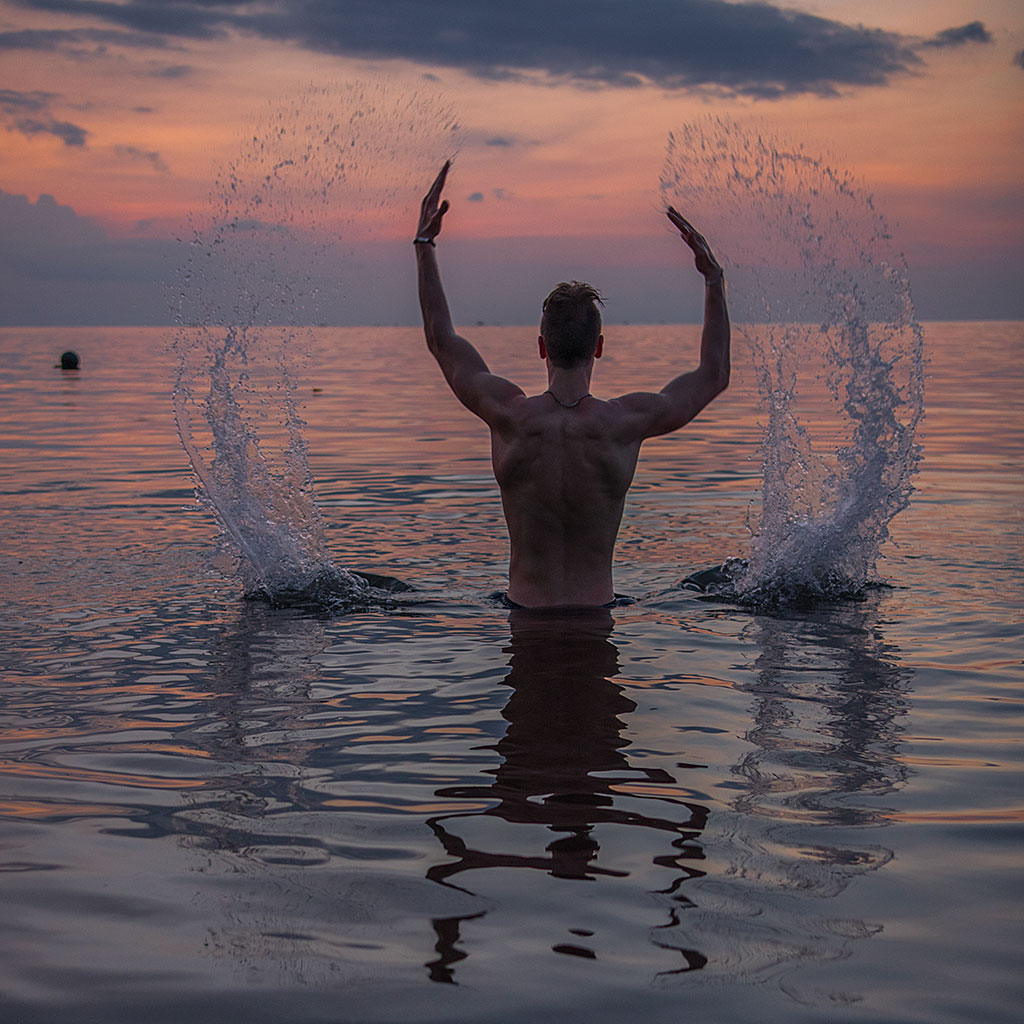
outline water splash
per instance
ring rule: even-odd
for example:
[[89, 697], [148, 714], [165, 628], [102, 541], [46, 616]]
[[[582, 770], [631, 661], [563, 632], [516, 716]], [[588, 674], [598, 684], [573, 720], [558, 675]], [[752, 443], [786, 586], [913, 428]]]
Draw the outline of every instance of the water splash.
[[851, 174], [783, 139], [719, 118], [688, 124], [670, 136], [661, 183], [662, 196], [706, 231], [727, 268], [734, 319], [749, 337], [767, 422], [762, 446], [763, 482], [760, 523], [754, 528], [749, 559], [731, 559], [723, 566], [726, 592], [758, 605], [781, 605], [857, 595], [876, 580], [876, 565], [893, 517], [908, 505], [921, 455], [915, 435], [923, 413], [923, 335], [914, 315], [906, 267], [870, 194]]
[[393, 92], [382, 85], [355, 85], [340, 89], [316, 89], [267, 113], [254, 127], [248, 140], [215, 181], [207, 210], [194, 217], [178, 294], [174, 407], [179, 436], [195, 473], [199, 504], [213, 514], [221, 530], [222, 549], [234, 556], [246, 595], [281, 603], [344, 605], [371, 601], [380, 596], [363, 575], [336, 566], [329, 550], [309, 468], [297, 384], [312, 349], [311, 325], [320, 322], [327, 297], [334, 305], [345, 280], [346, 242], [370, 238], [400, 210], [408, 210], [417, 190], [458, 147], [459, 129], [449, 109], [435, 97]]

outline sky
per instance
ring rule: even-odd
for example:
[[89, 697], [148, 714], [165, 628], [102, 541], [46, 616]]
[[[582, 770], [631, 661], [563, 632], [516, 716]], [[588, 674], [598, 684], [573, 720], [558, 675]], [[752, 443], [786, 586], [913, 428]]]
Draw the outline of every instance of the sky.
[[[317, 190], [311, 182], [263, 207], [262, 238], [272, 238], [274, 216], [319, 233], [295, 258], [317, 268], [317, 320], [333, 323], [416, 323], [412, 247], [418, 202], [440, 159], [457, 151], [439, 253], [457, 323], [533, 323], [542, 297], [559, 279], [590, 279], [609, 296], [606, 319], [633, 323], [691, 321], [699, 315], [700, 290], [660, 211], [658, 184], [669, 133], [696, 119], [722, 117], [773, 131], [833, 160], [867, 185], [907, 261], [920, 319], [1024, 319], [1024, 10], [1017, 0], [798, 0], [780, 3], [713, 0], [302, 0], [0, 0], [0, 325], [157, 324], [173, 322], [191, 238], [215, 235], [231, 173], [252, 182], [262, 166], [251, 145], [283, 125], [295, 143], [310, 118], [347, 130], [361, 104], [377, 114], [352, 128], [358, 180]], [[330, 178], [330, 161], [322, 155], [310, 167]]]

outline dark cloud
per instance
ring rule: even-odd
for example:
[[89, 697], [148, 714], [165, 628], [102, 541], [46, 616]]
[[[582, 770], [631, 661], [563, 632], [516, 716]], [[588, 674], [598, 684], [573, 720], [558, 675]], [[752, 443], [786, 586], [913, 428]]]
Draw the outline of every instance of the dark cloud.
[[[566, 82], [593, 87], [634, 87], [648, 82], [667, 89], [711, 90], [722, 94], [769, 98], [802, 93], [833, 95], [848, 87], [881, 85], [920, 66], [921, 40], [760, 2], [737, 3], [718, 0], [522, 0], [513, 6], [502, 0], [302, 0], [284, 4], [150, 0], [18, 0], [23, 7], [102, 19], [126, 31], [180, 39], [206, 39], [234, 31], [295, 43], [311, 50], [374, 60], [395, 58], [462, 70], [485, 79]], [[937, 35], [928, 45], [944, 46], [979, 38], [980, 22]]]
[[74, 15], [109, 21], [137, 33], [183, 38], [204, 39], [222, 35], [240, 8], [244, 8], [248, 4], [231, 0], [214, 0], [210, 3], [200, 0], [128, 0], [124, 3], [107, 0], [13, 0], [20, 7], [65, 15]]
[[108, 29], [84, 29], [52, 30], [30, 29], [0, 32], [0, 50], [31, 50], [45, 52], [63, 52], [76, 56], [86, 55], [85, 46], [93, 47], [92, 53], [103, 54], [106, 47], [112, 45], [136, 48], [166, 48], [167, 42], [162, 36], [149, 34]]
[[71, 207], [59, 204], [51, 195], [42, 194], [34, 204], [25, 196], [0, 191], [0, 262], [7, 264], [9, 269], [27, 273], [63, 245], [71, 249], [86, 249], [105, 242], [105, 232], [99, 224], [89, 218], [80, 217]]
[[480, 192], [475, 192], [467, 196], [467, 201], [472, 202], [482, 202], [484, 199], [484, 195]]
[[1014, 65], [1019, 67], [1024, 68], [1024, 50], [1020, 50], [1015, 56], [1013, 61]]
[[955, 47], [970, 43], [980, 43], [987, 44], [993, 42], [993, 38], [981, 21], [973, 21], [962, 26], [949, 28], [924, 41], [922, 45], [926, 47], [939, 48]]
[[732, 93], [767, 96], [796, 92], [834, 93], [842, 85], [879, 84], [919, 63], [913, 49], [903, 38], [761, 3], [739, 5], [718, 0], [588, 0], [523, 0], [514, 6], [477, 0], [402, 0], [382, 6], [377, 0], [353, 0], [337, 5], [324, 0], [310, 0], [269, 17], [253, 15], [249, 23], [268, 34], [284, 33], [311, 48], [376, 57], [396, 56], [461, 68], [482, 77], [501, 79], [537, 76], [619, 88], [650, 82], [666, 88], [716, 88]]
[[8, 125], [8, 130], [15, 130], [29, 138], [42, 134], [51, 135], [59, 139], [67, 146], [84, 146], [89, 133], [84, 128], [69, 122], [55, 120], [51, 118], [17, 118]]
[[63, 141], [66, 146], [84, 146], [89, 133], [83, 128], [70, 122], [57, 120], [49, 113], [52, 101], [59, 98], [57, 94], [39, 91], [22, 91], [2, 89], [0, 93], [0, 113], [7, 115], [2, 122], [8, 131], [16, 131], [29, 138], [41, 135], [51, 135]]
[[194, 69], [191, 65], [181, 64], [175, 64], [156, 67], [150, 69], [143, 73], [149, 77], [160, 78], [174, 80], [187, 77], [194, 73]]
[[511, 147], [515, 145], [514, 141], [505, 137], [499, 136], [495, 136], [485, 140], [485, 145], [491, 147]]
[[40, 91], [21, 91], [6, 89], [0, 89], [0, 110], [10, 114], [35, 113], [46, 111], [53, 99], [57, 98], [57, 94]]
[[159, 153], [155, 151], [147, 151], [131, 145], [116, 145], [115, 151], [119, 157], [132, 161], [148, 163], [154, 170], [160, 173], [169, 173], [169, 169], [163, 161]]

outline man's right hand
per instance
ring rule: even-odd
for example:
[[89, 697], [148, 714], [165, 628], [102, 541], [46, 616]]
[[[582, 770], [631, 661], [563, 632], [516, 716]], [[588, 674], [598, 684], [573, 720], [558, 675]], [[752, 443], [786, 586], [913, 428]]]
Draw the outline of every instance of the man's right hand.
[[704, 276], [706, 284], [710, 285], [720, 283], [724, 276], [724, 272], [703, 236], [684, 218], [670, 205], [665, 212], [670, 221], [680, 232], [683, 239], [693, 252], [697, 269]]
[[421, 206], [421, 211], [416, 238], [433, 240], [439, 233], [441, 229], [442, 219], [449, 207], [448, 200], [438, 203], [452, 162], [447, 160], [423, 200]]

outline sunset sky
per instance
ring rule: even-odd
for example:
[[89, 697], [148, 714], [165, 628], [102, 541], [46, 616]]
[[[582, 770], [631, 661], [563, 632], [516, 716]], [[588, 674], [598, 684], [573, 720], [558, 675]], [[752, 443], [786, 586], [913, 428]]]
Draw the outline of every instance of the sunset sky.
[[[909, 262], [918, 314], [924, 319], [1024, 318], [1024, 10], [1017, 0], [797, 0], [778, 4], [691, 0], [335, 0], [250, 3], [230, 0], [0, 0], [0, 324], [155, 324], [169, 321], [169, 298], [192, 227], [209, 221], [214, 183], [231, 161], [244, 170], [244, 143], [317, 87], [329, 87], [347, 112], [360, 88], [399, 107], [415, 93], [424, 137], [407, 158], [383, 145], [378, 155], [360, 135], [365, 192], [360, 200], [337, 188], [328, 197], [351, 255], [336, 267], [340, 299], [328, 306], [331, 322], [410, 323], [416, 318], [410, 246], [418, 198], [450, 142], [443, 133], [445, 104], [461, 126], [441, 260], [459, 322], [531, 323], [544, 286], [569, 277], [590, 278], [615, 298], [608, 318], [638, 322], [694, 318], [694, 299], [679, 294], [684, 260], [659, 215], [658, 179], [670, 130], [711, 113], [775, 129], [832, 158], [867, 182]], [[379, 216], [348, 217], [342, 206], [379, 194]], [[387, 136], [387, 115], [372, 130]]]

